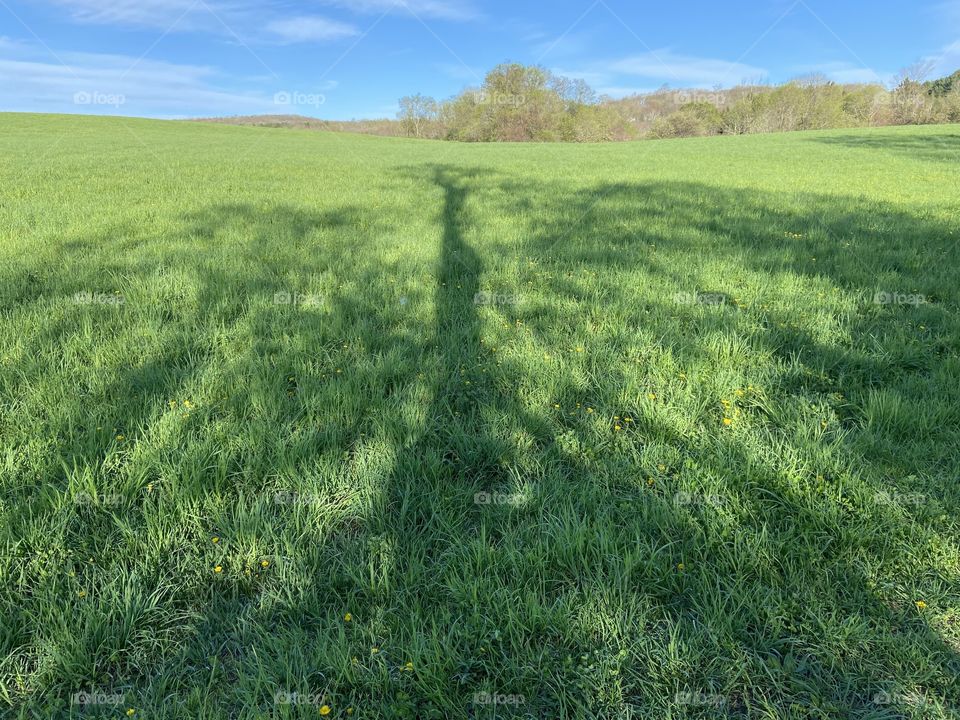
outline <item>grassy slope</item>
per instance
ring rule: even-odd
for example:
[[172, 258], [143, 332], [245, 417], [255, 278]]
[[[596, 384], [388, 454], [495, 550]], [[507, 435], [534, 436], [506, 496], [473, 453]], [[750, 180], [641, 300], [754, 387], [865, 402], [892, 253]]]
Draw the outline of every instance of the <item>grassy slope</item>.
[[[0, 700], [26, 717], [121, 717], [128, 706], [147, 718], [316, 717], [316, 706], [277, 704], [277, 691], [319, 695], [338, 717], [499, 717], [791, 717], [951, 717], [960, 702], [960, 520], [960, 324], [958, 318], [960, 131], [956, 126], [829, 132], [588, 146], [452, 144], [138, 120], [0, 114]], [[68, 707], [70, 694], [89, 688], [125, 695], [123, 706]], [[876, 291], [923, 294], [933, 302], [918, 307], [874, 305]], [[478, 691], [523, 696], [524, 704], [492, 706], [474, 702]], [[77, 304], [77, 292], [120, 293], [125, 304]], [[477, 292], [522, 296], [520, 304], [475, 305]], [[699, 291], [724, 294], [723, 306], [683, 302]], [[301, 293], [317, 303], [277, 304], [276, 293]], [[476, 504], [483, 490], [508, 496], [509, 503]]]

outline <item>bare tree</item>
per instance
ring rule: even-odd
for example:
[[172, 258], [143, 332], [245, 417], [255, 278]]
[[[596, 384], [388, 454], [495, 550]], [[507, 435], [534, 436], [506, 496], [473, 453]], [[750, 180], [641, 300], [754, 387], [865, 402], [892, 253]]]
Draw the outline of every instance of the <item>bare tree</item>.
[[405, 96], [399, 101], [400, 109], [398, 116], [401, 122], [405, 134], [419, 138], [425, 136], [427, 127], [437, 119], [438, 113], [438, 103], [433, 98], [419, 94], [411, 96]]

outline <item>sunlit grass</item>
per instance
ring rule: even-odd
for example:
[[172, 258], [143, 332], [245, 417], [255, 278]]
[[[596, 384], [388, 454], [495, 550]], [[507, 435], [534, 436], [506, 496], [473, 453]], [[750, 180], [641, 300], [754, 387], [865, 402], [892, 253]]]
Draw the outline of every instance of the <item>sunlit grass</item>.
[[[3, 115], [0, 128], [0, 703], [22, 717], [244, 718], [353, 717], [796, 717], [947, 718], [959, 709], [960, 324], [958, 318], [960, 131], [953, 126], [794, 134], [594, 146], [470, 145], [130, 120]], [[100, 705], [70, 703], [78, 691], [99, 695]]]

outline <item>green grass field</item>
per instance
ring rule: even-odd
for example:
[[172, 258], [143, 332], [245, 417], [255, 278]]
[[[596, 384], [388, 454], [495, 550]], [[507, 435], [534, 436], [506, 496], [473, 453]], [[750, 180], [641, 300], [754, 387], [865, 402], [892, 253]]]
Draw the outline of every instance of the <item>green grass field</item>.
[[7, 114], [0, 124], [0, 717], [142, 718], [957, 718], [960, 707], [960, 125], [595, 145], [474, 145], [141, 120]]

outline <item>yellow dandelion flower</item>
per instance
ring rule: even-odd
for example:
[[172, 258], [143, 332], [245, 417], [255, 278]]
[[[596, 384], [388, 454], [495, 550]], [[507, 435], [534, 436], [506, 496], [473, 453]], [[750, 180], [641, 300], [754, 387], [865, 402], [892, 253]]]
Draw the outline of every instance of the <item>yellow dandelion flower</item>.
[[622, 427], [619, 425], [615, 425], [614, 428], [614, 430], [618, 432], [622, 430]]
[[371, 650], [371, 654], [376, 654], [379, 652], [379, 648], [377, 647], [372, 647]]
[[322, 716], [326, 716], [330, 714], [331, 710], [330, 706], [326, 705], [322, 705], [319, 710], [319, 714]]
[[211, 538], [212, 543], [216, 544], [219, 543], [221, 537], [215, 536]]
[[132, 717], [136, 714], [136, 710], [133, 708], [128, 708], [126, 712], [127, 717]]
[[412, 672], [414, 668], [412, 661], [408, 661], [405, 665], [404, 668], [407, 672], [408, 671]]
[[222, 573], [223, 569], [222, 566], [218, 565], [214, 567], [214, 572], [218, 574]]
[[681, 572], [683, 572], [685, 568], [685, 567], [684, 563], [679, 563], [677, 566], [677, 570]]
[[345, 622], [349, 622], [348, 623], [352, 621], [352, 614], [348, 612], [348, 613], [345, 614], [343, 618]]
[[926, 602], [922, 600], [917, 600], [915, 604], [918, 610], [924, 610], [927, 606]]
[[262, 560], [260, 564], [262, 568], [267, 568], [270, 564], [270, 562], [266, 560]]
[[724, 426], [730, 426], [734, 420], [730, 419], [732, 418], [724, 417], [722, 422]]

